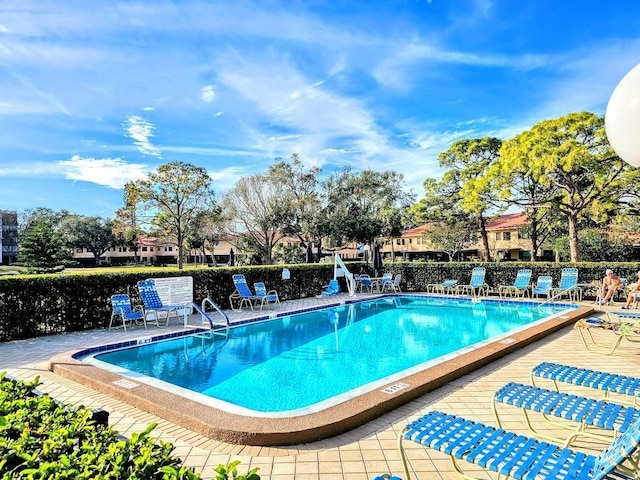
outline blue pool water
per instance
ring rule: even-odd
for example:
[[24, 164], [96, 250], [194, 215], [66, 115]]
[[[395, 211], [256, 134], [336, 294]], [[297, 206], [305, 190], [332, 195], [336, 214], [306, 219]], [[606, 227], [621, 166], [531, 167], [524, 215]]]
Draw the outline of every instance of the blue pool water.
[[539, 309], [536, 303], [486, 301], [478, 302], [467, 299], [438, 299], [431, 297], [403, 296], [352, 304], [274, 319], [231, 329], [227, 338], [205, 334], [193, 335], [94, 355], [95, 359], [115, 367], [118, 372], [142, 381], [149, 377], [166, 382], [182, 389], [192, 398], [203, 395], [243, 413], [269, 412], [290, 413], [304, 409], [321, 409], [325, 403], [360, 394], [419, 370], [454, 353], [484, 341], [497, 338], [569, 309], [570, 305], [554, 305]]

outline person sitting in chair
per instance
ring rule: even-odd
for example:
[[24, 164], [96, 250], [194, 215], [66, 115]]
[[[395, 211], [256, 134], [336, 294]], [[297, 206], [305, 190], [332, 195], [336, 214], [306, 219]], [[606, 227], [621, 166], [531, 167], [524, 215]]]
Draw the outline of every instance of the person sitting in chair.
[[601, 290], [600, 290], [598, 302], [600, 305], [608, 303], [619, 288], [623, 287], [623, 282], [611, 269], [607, 269], [605, 276], [603, 279]]
[[627, 297], [627, 300], [625, 305], [620, 308], [622, 309], [629, 309], [632, 302], [640, 300], [640, 270], [637, 274], [638, 280], [631, 288]]

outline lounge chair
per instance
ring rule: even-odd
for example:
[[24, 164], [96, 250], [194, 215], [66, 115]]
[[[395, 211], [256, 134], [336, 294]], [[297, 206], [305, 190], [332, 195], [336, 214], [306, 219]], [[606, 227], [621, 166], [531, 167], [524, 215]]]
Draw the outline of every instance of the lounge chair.
[[263, 296], [262, 305], [266, 305], [268, 306], [272, 304], [276, 305], [280, 305], [280, 302], [278, 294], [276, 290], [271, 290], [267, 291], [266, 285], [262, 282], [254, 283], [254, 288], [257, 296]]
[[[265, 297], [260, 295], [254, 294], [249, 287], [245, 277], [243, 274], [233, 274], [232, 279], [236, 289], [233, 294], [229, 297], [231, 308], [235, 311], [241, 311], [244, 304], [248, 305], [253, 312], [255, 306], [257, 306], [259, 301], [261, 305], [262, 310], [263, 301]], [[234, 301], [238, 301], [238, 307], [234, 308]]]
[[457, 291], [461, 294], [469, 293], [472, 296], [484, 294], [486, 296], [488, 287], [485, 281], [486, 269], [483, 267], [475, 267], [472, 271], [470, 283], [465, 285], [457, 285]]
[[[600, 390], [604, 392], [602, 399], [633, 406], [640, 407], [640, 378], [613, 373], [548, 362], [542, 362], [533, 368], [531, 372], [531, 384], [536, 385], [536, 379], [544, 379], [551, 380], [556, 390], [559, 391], [558, 382], [568, 383], [579, 386]], [[616, 398], [610, 397], [612, 393], [616, 394]]]
[[533, 287], [532, 292], [532, 297], [535, 296], [536, 298], [540, 295], [544, 295], [548, 298], [550, 298], [550, 292], [552, 288], [552, 283], [553, 281], [551, 276], [539, 276], [537, 280], [536, 286]]
[[[513, 382], [509, 382], [496, 391], [492, 399], [492, 407], [498, 426], [502, 427], [497, 408], [499, 403], [521, 408], [527, 425], [530, 430], [535, 436], [554, 442], [561, 442], [565, 447], [570, 445], [576, 438], [583, 436], [602, 441], [611, 441], [612, 436], [626, 431], [633, 422], [640, 418], [640, 409], [611, 402], [545, 389], [540, 387]], [[545, 421], [554, 427], [570, 430], [569, 436], [564, 439], [541, 433], [532, 423], [528, 411], [540, 413]], [[551, 416], [575, 423], [551, 421]], [[609, 431], [609, 435], [601, 432], [603, 430]], [[601, 430], [588, 429], [594, 427]]]
[[[624, 339], [633, 342], [640, 342], [640, 312], [626, 311], [621, 311], [617, 312], [607, 312], [607, 318], [593, 317], [578, 320], [574, 325], [574, 329], [578, 331], [584, 345], [590, 352], [605, 355], [610, 355], [614, 353]], [[597, 337], [603, 335], [605, 331], [609, 331], [615, 334], [615, 341], [611, 343], [601, 343], [594, 336], [594, 331], [597, 331]]]
[[165, 327], [168, 326], [171, 316], [179, 318], [180, 314], [179, 310], [184, 309], [185, 305], [165, 305], [160, 298], [156, 288], [155, 282], [151, 279], [138, 281], [137, 284], [138, 290], [143, 303], [145, 320], [152, 314], [156, 324], [160, 328], [160, 320], [161, 314], [166, 319]]
[[559, 286], [555, 288], [551, 288], [550, 292], [549, 292], [551, 299], [561, 298], [566, 295], [570, 301], [579, 301], [580, 293], [578, 285], [578, 268], [563, 268], [561, 274]]
[[500, 297], [507, 296], [524, 297], [528, 295], [532, 273], [532, 269], [520, 269], [517, 273], [516, 278], [513, 285], [502, 285], [498, 286], [498, 292]]
[[109, 330], [112, 328], [115, 317], [119, 317], [122, 322], [122, 327], [126, 333], [126, 322], [134, 322], [138, 325], [140, 321], [144, 324], [145, 330], [147, 327], [143, 307], [139, 305], [137, 305], [132, 309], [130, 298], [128, 294], [116, 294], [111, 296], [112, 311], [109, 326]]
[[426, 289], [427, 293], [441, 293], [439, 294], [455, 293], [457, 290], [457, 286], [458, 280], [449, 279], [437, 284], [427, 284]]
[[[590, 480], [600, 480], [606, 478], [614, 478], [631, 480], [639, 478], [636, 469], [639, 459], [638, 445], [640, 441], [640, 418], [631, 424], [626, 432], [613, 440], [606, 449], [597, 456], [528, 437], [458, 416], [436, 411], [431, 411], [405, 427], [400, 433], [398, 443], [405, 474], [404, 480], [410, 479], [406, 455], [402, 443], [403, 439], [411, 440], [426, 447], [438, 450], [449, 455], [456, 471], [465, 478], [473, 478], [465, 475], [457, 460], [462, 460], [475, 464], [493, 472], [516, 479], [557, 480], [573, 479]], [[623, 465], [628, 460], [631, 466]]]
[[327, 286], [326, 286], [322, 288], [326, 289], [321, 292], [322, 295], [332, 295], [339, 294], [341, 290], [338, 282], [336, 279], [332, 279]]

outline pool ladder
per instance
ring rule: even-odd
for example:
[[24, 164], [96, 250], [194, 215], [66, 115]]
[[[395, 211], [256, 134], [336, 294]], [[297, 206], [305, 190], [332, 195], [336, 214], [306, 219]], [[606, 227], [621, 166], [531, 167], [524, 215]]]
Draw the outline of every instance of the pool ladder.
[[[211, 298], [207, 297], [202, 302], [199, 307], [195, 302], [191, 302], [186, 305], [184, 316], [184, 323], [185, 327], [188, 326], [188, 321], [189, 315], [187, 312], [188, 307], [190, 307], [201, 315], [203, 324], [205, 321], [209, 324], [211, 333], [224, 336], [228, 336], [229, 324], [229, 318]], [[215, 319], [210, 315], [211, 312], [207, 313], [206, 309], [207, 303], [218, 313], [222, 320], [218, 319], [217, 315]]]

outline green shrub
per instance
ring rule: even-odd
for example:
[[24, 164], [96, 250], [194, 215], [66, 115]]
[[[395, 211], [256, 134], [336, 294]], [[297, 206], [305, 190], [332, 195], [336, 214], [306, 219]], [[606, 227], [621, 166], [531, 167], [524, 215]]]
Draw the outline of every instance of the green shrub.
[[[171, 456], [173, 445], [153, 438], [149, 435], [157, 425], [152, 424], [143, 432], [134, 434], [127, 440], [108, 427], [101, 426], [91, 419], [91, 412], [83, 407], [70, 407], [55, 401], [48, 395], [34, 395], [34, 389], [39, 385], [39, 377], [32, 382], [7, 380], [6, 373], [0, 373], [0, 478], [13, 479], [106, 479], [114, 480], [141, 479], [178, 479], [193, 480], [201, 478], [199, 474], [184, 466], [179, 458]], [[238, 479], [259, 480], [256, 468], [244, 476], [238, 476], [236, 468], [239, 462], [235, 461], [225, 467], [221, 465], [216, 469], [219, 479], [227, 480], [227, 473]]]

